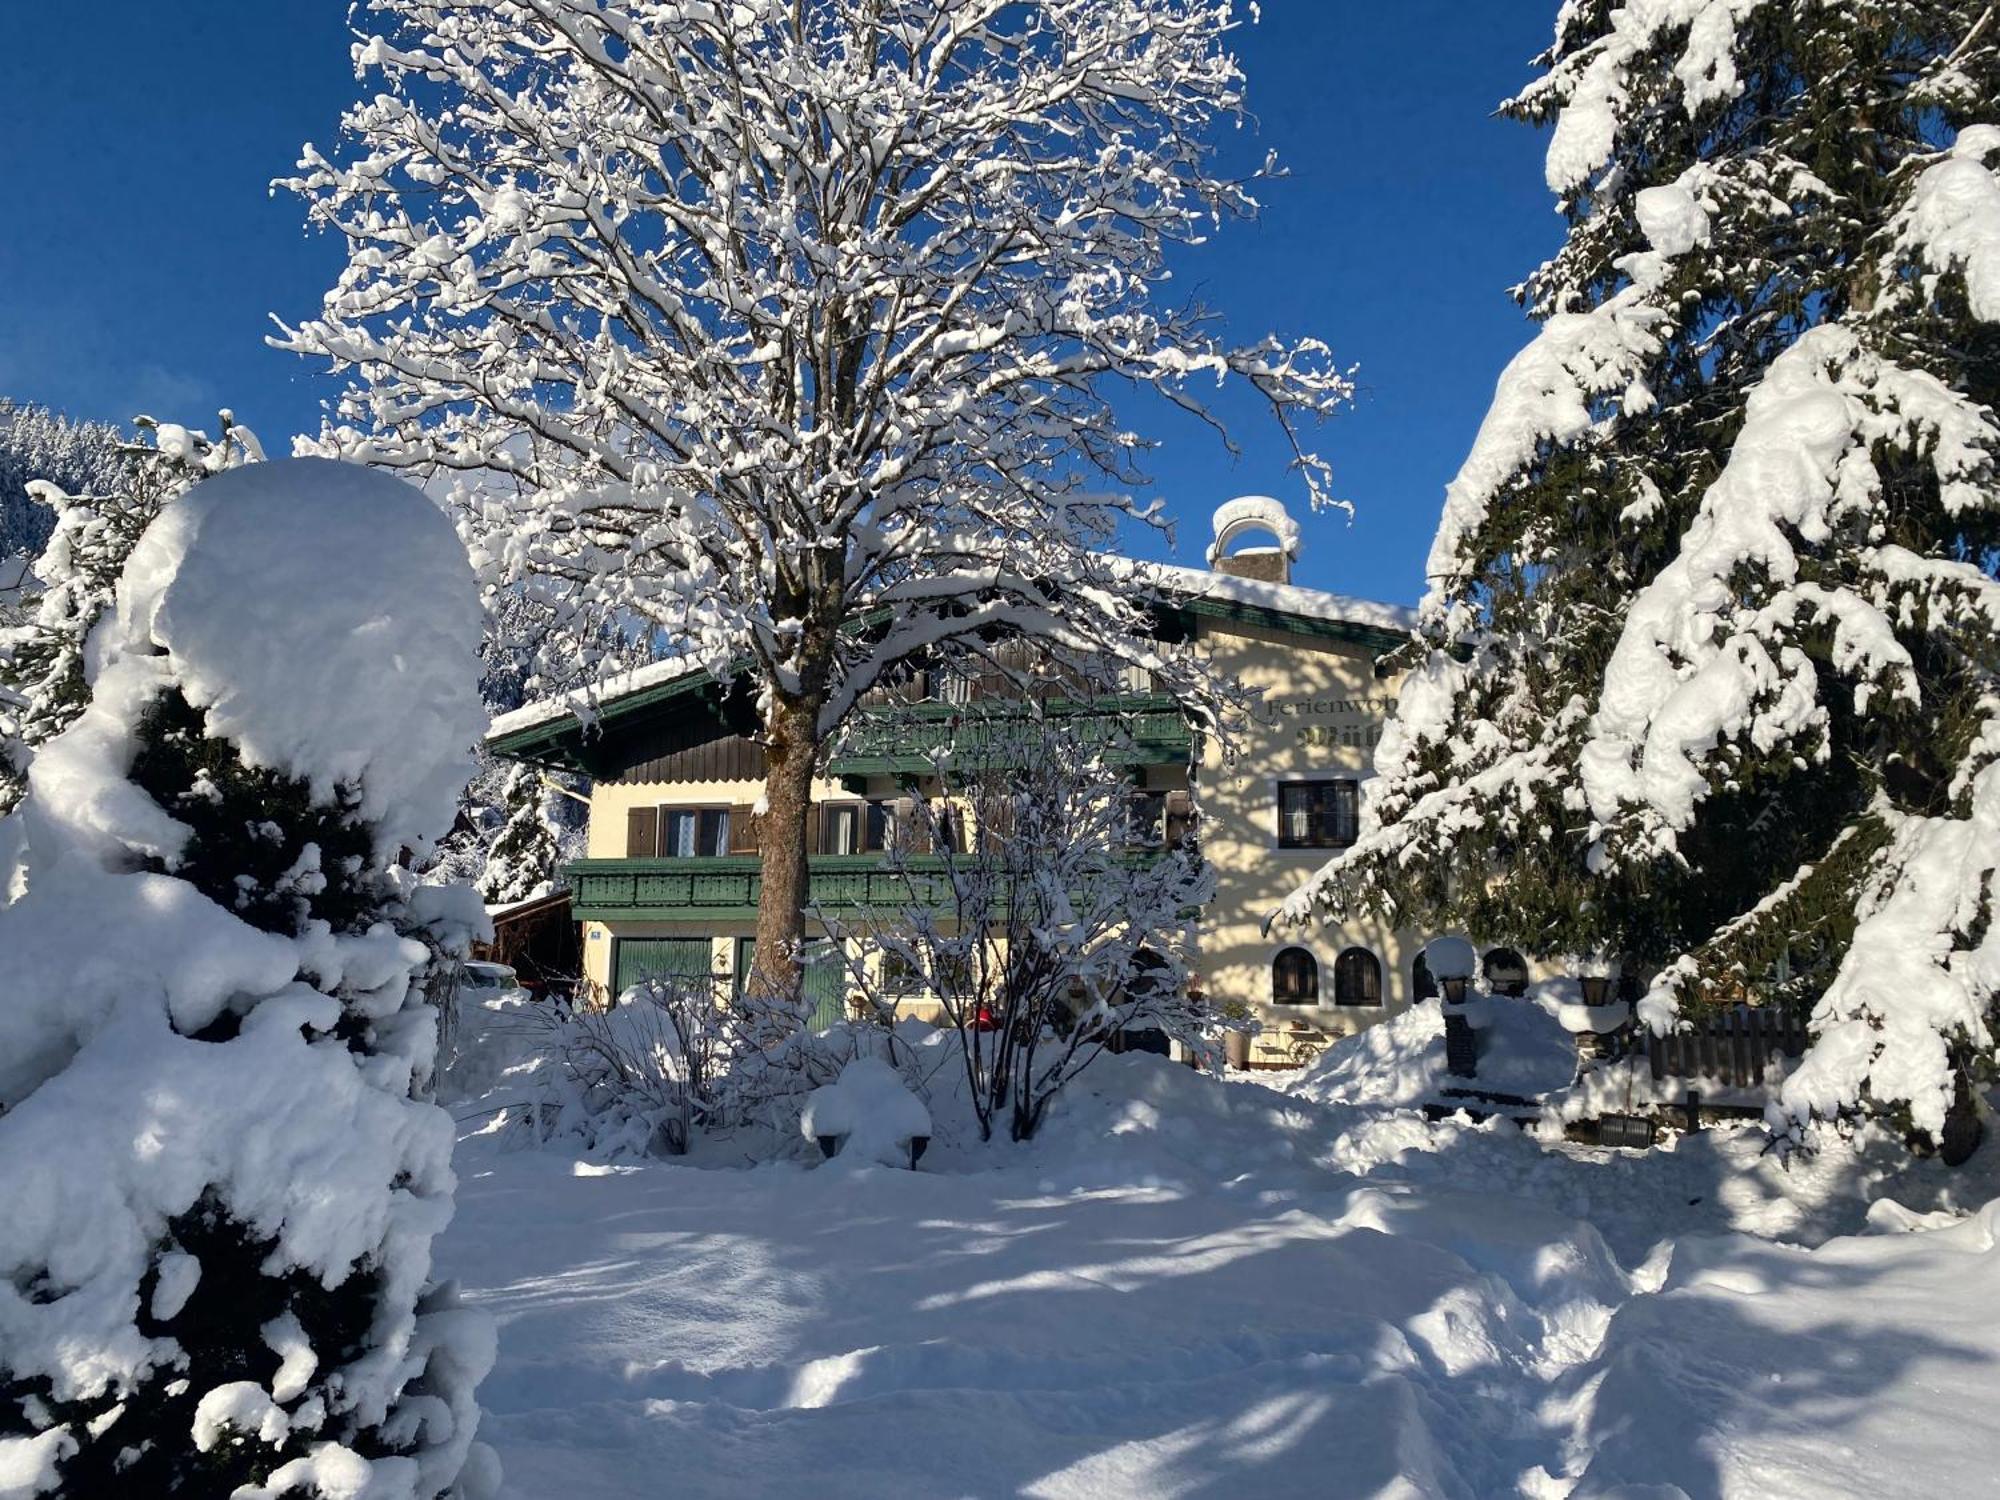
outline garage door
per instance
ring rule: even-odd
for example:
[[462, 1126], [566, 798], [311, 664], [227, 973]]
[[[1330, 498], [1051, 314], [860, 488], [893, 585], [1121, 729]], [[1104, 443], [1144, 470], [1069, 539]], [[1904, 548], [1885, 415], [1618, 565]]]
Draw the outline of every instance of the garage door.
[[713, 970], [711, 939], [707, 937], [677, 937], [673, 938], [621, 938], [617, 940], [615, 958], [615, 990], [620, 994], [633, 985], [649, 978], [708, 978]]

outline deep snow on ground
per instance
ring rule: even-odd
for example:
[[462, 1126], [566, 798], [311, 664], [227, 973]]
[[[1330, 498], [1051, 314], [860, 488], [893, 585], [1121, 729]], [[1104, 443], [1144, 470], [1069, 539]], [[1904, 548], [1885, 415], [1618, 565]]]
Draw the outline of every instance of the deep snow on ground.
[[[501, 1320], [500, 1362], [480, 1393], [511, 1496], [596, 1500], [630, 1496], [1879, 1496], [1989, 1493], [2000, 1447], [1989, 1417], [2000, 1397], [2000, 1208], [2000, 1153], [1989, 1148], [1959, 1173], [1907, 1160], [1885, 1140], [1827, 1141], [1817, 1156], [1781, 1166], [1753, 1130], [1711, 1131], [1644, 1155], [1542, 1144], [1504, 1123], [1428, 1122], [1411, 1109], [1330, 1102], [1302, 1078], [1221, 1082], [1147, 1056], [1100, 1060], [1030, 1144], [981, 1147], [944, 1127], [922, 1170], [597, 1164], [554, 1146], [525, 1149], [466, 1101], [458, 1217], [439, 1247], [440, 1265]], [[488, 1100], [510, 1096], [506, 1075], [476, 1063]]]

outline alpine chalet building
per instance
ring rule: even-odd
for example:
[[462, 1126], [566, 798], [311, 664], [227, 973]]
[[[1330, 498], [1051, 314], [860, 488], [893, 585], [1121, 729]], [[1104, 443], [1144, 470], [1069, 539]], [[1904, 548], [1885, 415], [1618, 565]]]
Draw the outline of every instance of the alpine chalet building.
[[[1253, 1014], [1265, 1023], [1250, 1061], [1281, 1066], [1428, 995], [1418, 936], [1367, 923], [1265, 931], [1265, 918], [1323, 861], [1355, 838], [1359, 797], [1395, 688], [1376, 674], [1378, 658], [1408, 638], [1409, 611], [1291, 584], [1299, 529], [1277, 501], [1247, 496], [1217, 510], [1209, 570], [1165, 569], [1175, 587], [1165, 625], [1262, 698], [1228, 765], [1172, 699], [1130, 675], [1111, 704], [1132, 737], [1132, 836], [1139, 845], [1195, 834], [1216, 875], [1215, 895], [1199, 915], [1196, 971], [1211, 1005]], [[760, 883], [754, 807], [766, 766], [743, 708], [705, 672], [668, 660], [632, 672], [600, 689], [590, 726], [572, 699], [533, 704], [495, 720], [486, 743], [494, 755], [592, 778], [587, 857], [568, 866], [585, 981], [595, 994], [615, 994], [648, 974], [708, 974], [739, 982], [749, 969]], [[917, 682], [898, 704], [865, 706], [817, 783], [808, 843], [812, 909], [846, 914], [894, 907], [902, 889], [884, 868], [884, 850], [911, 827], [911, 799], [927, 795], [924, 725], [944, 729], [998, 685], [938, 676]], [[841, 1014], [848, 966], [824, 938], [805, 953], [806, 987], [821, 1025]], [[914, 989], [898, 1000], [908, 1013], [935, 1017], [936, 1003]]]

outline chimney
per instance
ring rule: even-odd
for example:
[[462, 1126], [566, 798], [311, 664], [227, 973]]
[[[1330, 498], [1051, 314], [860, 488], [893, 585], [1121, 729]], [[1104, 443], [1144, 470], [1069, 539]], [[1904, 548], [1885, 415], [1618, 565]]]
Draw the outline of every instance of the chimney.
[[[1300, 529], [1280, 501], [1266, 496], [1242, 496], [1223, 503], [1213, 514], [1214, 538], [1206, 557], [1215, 573], [1281, 584], [1290, 582], [1291, 566], [1300, 548]], [[1247, 533], [1264, 533], [1271, 543], [1231, 547]]]

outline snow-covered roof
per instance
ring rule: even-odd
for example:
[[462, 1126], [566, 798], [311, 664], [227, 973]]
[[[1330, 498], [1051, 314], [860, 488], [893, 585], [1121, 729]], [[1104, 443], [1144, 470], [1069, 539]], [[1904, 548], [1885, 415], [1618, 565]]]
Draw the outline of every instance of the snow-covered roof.
[[526, 705], [495, 717], [488, 726], [487, 739], [497, 739], [571, 716], [593, 712], [598, 706], [630, 694], [697, 674], [704, 668], [693, 658], [677, 657], [658, 661], [602, 678], [596, 683]]
[[[1136, 588], [1153, 590], [1174, 600], [1260, 610], [1322, 624], [1341, 624], [1398, 636], [1413, 630], [1417, 613], [1410, 608], [1287, 583], [1277, 583], [1188, 567], [1119, 557], [1105, 557], [1113, 578]], [[499, 715], [492, 720], [485, 736], [489, 743], [571, 718], [585, 719], [611, 705], [646, 690], [704, 675], [702, 663], [682, 655], [607, 676], [596, 682]]]
[[1408, 632], [1416, 626], [1415, 609], [1287, 583], [1279, 583], [1169, 564], [1145, 564], [1145, 570], [1156, 575], [1165, 589], [1177, 594], [1263, 608], [1306, 619], [1362, 625], [1396, 633]]

